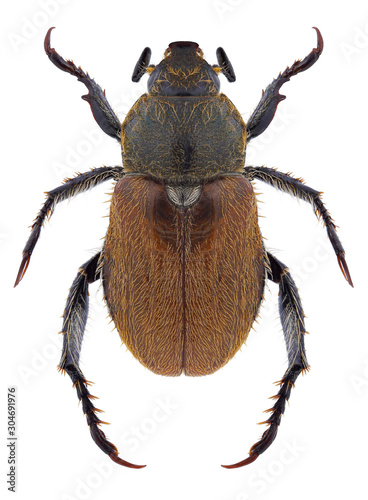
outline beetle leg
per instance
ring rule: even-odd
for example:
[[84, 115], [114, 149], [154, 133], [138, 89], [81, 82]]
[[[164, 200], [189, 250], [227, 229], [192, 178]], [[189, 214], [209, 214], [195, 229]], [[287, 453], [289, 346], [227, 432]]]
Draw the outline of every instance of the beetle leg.
[[263, 424], [268, 424], [269, 426], [263, 434], [261, 438], [250, 450], [248, 458], [235, 464], [222, 467], [229, 468], [237, 468], [251, 463], [272, 444], [277, 434], [278, 427], [285, 409], [285, 404], [289, 399], [291, 390], [296, 380], [300, 373], [309, 369], [304, 344], [304, 335], [306, 332], [304, 322], [304, 315], [299, 295], [295, 283], [292, 278], [287, 267], [267, 251], [270, 268], [266, 270], [266, 276], [274, 282], [279, 284], [279, 307], [280, 317], [287, 349], [288, 359], [288, 367], [282, 379], [279, 383], [280, 389], [277, 395], [273, 397], [276, 401], [273, 407], [266, 411], [272, 414]]
[[90, 400], [95, 398], [89, 393], [88, 386], [90, 384], [85, 378], [79, 366], [79, 360], [83, 337], [88, 315], [88, 284], [92, 283], [100, 278], [101, 273], [100, 269], [101, 251], [92, 258], [81, 266], [75, 279], [70, 289], [63, 317], [64, 317], [62, 331], [64, 338], [63, 349], [59, 369], [69, 375], [77, 392], [78, 397], [82, 404], [83, 411], [86, 416], [92, 437], [99, 448], [118, 464], [133, 468], [140, 468], [145, 466], [134, 465], [120, 458], [116, 447], [106, 439], [104, 432], [98, 426], [104, 422], [97, 417], [96, 412], [102, 411], [96, 408]]
[[18, 272], [14, 287], [16, 287], [22, 279], [28, 267], [32, 253], [40, 235], [41, 228], [46, 218], [50, 218], [57, 203], [69, 198], [94, 187], [98, 184], [107, 180], [122, 177], [123, 171], [123, 167], [100, 167], [79, 175], [73, 178], [64, 180], [64, 184], [51, 191], [47, 192], [47, 198], [31, 227], [31, 234], [24, 248], [22, 261]]
[[279, 172], [275, 169], [264, 167], [245, 167], [245, 176], [250, 180], [258, 179], [269, 184], [278, 189], [303, 200], [311, 204], [316, 215], [322, 219], [326, 227], [328, 237], [336, 254], [340, 268], [347, 282], [353, 287], [353, 283], [350, 274], [345, 258], [345, 252], [336, 232], [336, 225], [322, 201], [321, 197], [322, 193], [311, 188], [304, 184], [303, 180], [298, 178], [294, 178], [290, 175]]
[[86, 73], [80, 67], [76, 67], [72, 61], [63, 59], [50, 45], [51, 31], [55, 28], [51, 27], [48, 31], [45, 38], [44, 45], [45, 51], [52, 63], [60, 69], [76, 76], [78, 80], [85, 84], [89, 92], [87, 95], [83, 95], [81, 98], [89, 103], [94, 117], [99, 126], [105, 133], [121, 142], [121, 124], [106, 98], [105, 93], [97, 83]]
[[283, 84], [289, 81], [291, 77], [310, 68], [318, 59], [322, 52], [323, 48], [323, 39], [319, 29], [314, 27], [317, 33], [317, 47], [312, 50], [302, 61], [298, 60], [289, 68], [289, 67], [268, 85], [265, 91], [262, 91], [262, 96], [256, 108], [249, 119], [246, 125], [247, 135], [247, 141], [263, 133], [265, 129], [269, 126], [274, 116], [277, 107], [280, 101], [284, 100], [287, 97], [278, 93]]

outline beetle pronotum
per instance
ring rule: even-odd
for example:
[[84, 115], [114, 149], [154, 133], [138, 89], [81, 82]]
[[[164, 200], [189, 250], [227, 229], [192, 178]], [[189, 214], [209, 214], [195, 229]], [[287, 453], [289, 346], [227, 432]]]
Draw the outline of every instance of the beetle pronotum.
[[90, 92], [81, 98], [89, 102], [95, 119], [103, 131], [121, 143], [123, 166], [101, 167], [76, 176], [50, 192], [34, 223], [26, 245], [15, 285], [23, 278], [46, 217], [51, 216], [56, 204], [107, 180], [115, 180], [115, 187], [111, 202], [109, 228], [101, 251], [81, 266], [69, 292], [63, 322], [64, 344], [59, 368], [69, 374], [77, 391], [94, 441], [114, 461], [127, 467], [142, 468], [121, 459], [115, 446], [106, 439], [78, 362], [88, 311], [88, 285], [101, 278], [109, 311], [122, 340], [137, 359], [155, 373], [170, 376], [185, 375], [198, 376], [213, 373], [227, 363], [245, 342], [261, 303], [265, 281], [269, 279], [280, 285], [279, 308], [289, 361], [262, 437], [251, 449], [246, 460], [224, 467], [233, 468], [251, 463], [268, 448], [274, 439], [292, 387], [299, 374], [308, 368], [304, 344], [304, 315], [297, 289], [287, 267], [266, 249], [258, 225], [257, 205], [251, 181], [258, 179], [307, 202], [323, 221], [345, 279], [352, 286], [343, 248], [335, 231], [336, 227], [321, 199], [321, 193], [306, 186], [302, 180], [266, 167], [245, 166], [246, 144], [265, 130], [271, 122], [278, 104], [286, 97], [279, 94], [280, 87], [293, 76], [311, 67], [323, 51], [323, 39], [317, 27], [317, 46], [302, 61], [296, 61], [267, 86], [254, 112], [246, 123], [229, 99], [219, 92], [219, 74], [223, 73], [230, 83], [236, 80], [234, 70], [224, 50], [217, 48], [218, 65], [208, 65], [198, 44], [186, 41], [172, 42], [159, 65], [150, 65], [151, 49], [144, 49], [134, 69], [132, 80], [137, 83], [145, 73], [149, 73], [148, 92], [140, 97], [121, 124], [98, 84], [72, 62], [63, 59], [50, 45], [51, 28], [45, 37], [45, 51], [57, 68], [76, 76]]

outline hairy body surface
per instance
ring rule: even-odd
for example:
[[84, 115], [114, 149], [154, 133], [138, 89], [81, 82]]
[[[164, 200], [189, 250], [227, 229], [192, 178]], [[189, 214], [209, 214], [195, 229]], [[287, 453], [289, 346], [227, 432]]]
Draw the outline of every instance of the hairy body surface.
[[226, 177], [204, 184], [201, 195], [193, 208], [179, 208], [170, 202], [162, 184], [143, 177], [127, 177], [116, 184], [111, 204], [110, 224], [106, 241], [103, 272], [106, 297], [111, 315], [123, 341], [144, 366], [161, 375], [204, 375], [212, 373], [225, 364], [243, 344], [254, 321], [261, 299], [264, 272], [262, 243], [259, 229], [256, 202], [251, 184], [242, 176]]
[[242, 172], [244, 168], [246, 140], [246, 126], [239, 113], [229, 99], [223, 94], [218, 96], [178, 97], [163, 96], [155, 97], [145, 94], [133, 106], [122, 125], [122, 146], [123, 162], [125, 171], [149, 175], [166, 183], [189, 184], [209, 179], [217, 175], [229, 172]]

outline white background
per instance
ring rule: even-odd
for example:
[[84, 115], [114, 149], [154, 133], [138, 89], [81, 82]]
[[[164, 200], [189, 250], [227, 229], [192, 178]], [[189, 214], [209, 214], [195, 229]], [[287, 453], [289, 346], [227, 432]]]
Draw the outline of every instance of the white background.
[[[6, 389], [9, 384], [18, 386], [18, 498], [59, 499], [217, 500], [342, 498], [366, 497], [368, 370], [366, 244], [368, 9], [366, 1], [276, 1], [236, 0], [103, 2], [23, 0], [9, 4], [2, 14], [2, 111], [1, 254], [2, 356], [1, 371], [1, 491], [6, 491]], [[260, 320], [240, 353], [216, 374], [202, 378], [162, 378], [147, 371], [125, 350], [107, 318], [98, 284], [90, 287], [91, 312], [82, 352], [82, 368], [103, 411], [102, 418], [113, 424], [104, 429], [125, 459], [148, 467], [135, 471], [116, 465], [94, 445], [70, 379], [57, 373], [61, 343], [61, 316], [68, 290], [80, 265], [96, 252], [106, 231], [110, 185], [106, 184], [58, 207], [50, 222], [46, 224], [23, 282], [12, 289], [31, 222], [44, 201], [44, 192], [58, 186], [63, 178], [102, 165], [118, 165], [121, 161], [118, 143], [101, 133], [81, 95], [86, 93], [85, 87], [50, 64], [43, 50], [43, 39], [48, 27], [53, 26], [52, 45], [64, 56], [81, 65], [104, 89], [120, 119], [144, 90], [147, 76], [138, 85], [131, 82], [132, 70], [144, 46], [152, 47], [152, 63], [159, 63], [168, 44], [176, 39], [197, 41], [211, 64], [216, 63], [215, 50], [223, 45], [234, 67], [238, 81], [230, 85], [222, 76], [222, 88], [247, 120], [266, 85], [297, 58], [302, 58], [317, 44], [312, 25], [321, 29], [326, 49], [317, 64], [282, 87], [287, 100], [280, 104], [273, 126], [249, 145], [248, 164], [265, 165], [303, 177], [310, 186], [324, 192], [324, 201], [339, 227], [355, 289], [345, 282], [323, 228], [309, 206], [259, 183], [260, 225], [268, 247], [289, 266], [302, 296], [309, 336], [305, 339], [311, 371], [298, 379], [274, 444], [253, 464], [233, 471], [219, 466], [244, 459], [265, 428], [255, 423], [268, 418], [261, 412], [272, 405], [268, 398], [278, 390], [271, 384], [281, 378], [288, 364], [277, 309], [278, 287], [270, 283]], [[170, 401], [172, 410], [161, 409], [164, 401]], [[131, 440], [138, 427], [141, 439]]]

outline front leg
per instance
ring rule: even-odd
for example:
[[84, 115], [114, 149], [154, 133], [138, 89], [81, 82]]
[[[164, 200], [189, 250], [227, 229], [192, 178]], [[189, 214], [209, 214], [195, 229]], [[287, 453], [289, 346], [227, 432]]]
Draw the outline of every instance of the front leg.
[[303, 180], [295, 178], [289, 175], [267, 167], [254, 167], [250, 166], [245, 168], [244, 176], [250, 180], [258, 179], [269, 184], [278, 189], [303, 200], [311, 204], [316, 215], [322, 218], [326, 227], [328, 236], [331, 243], [336, 254], [340, 268], [345, 278], [353, 288], [353, 284], [345, 258], [345, 252], [336, 232], [336, 225], [322, 201], [320, 192], [313, 189], [304, 184]]
[[51, 30], [55, 28], [50, 28], [45, 36], [44, 46], [46, 53], [53, 64], [62, 70], [76, 76], [78, 80], [85, 84], [89, 92], [87, 95], [83, 95], [82, 99], [89, 102], [94, 117], [99, 126], [105, 133], [121, 142], [121, 124], [106, 98], [105, 91], [86, 73], [80, 67], [76, 67], [73, 62], [62, 58], [50, 45]]
[[23, 251], [23, 257], [14, 286], [15, 288], [22, 279], [28, 267], [31, 256], [40, 234], [41, 228], [46, 218], [50, 218], [57, 203], [74, 196], [82, 192], [89, 190], [98, 184], [111, 179], [117, 179], [123, 176], [123, 167], [101, 167], [79, 175], [71, 179], [66, 179], [64, 184], [47, 193], [47, 198], [36, 218], [32, 226], [32, 231], [30, 236]]
[[283, 84], [289, 81], [291, 77], [311, 67], [318, 59], [323, 49], [323, 39], [318, 28], [314, 28], [317, 33], [317, 47], [312, 50], [309, 55], [302, 60], [295, 61], [291, 68], [287, 67], [284, 72], [277, 77], [262, 93], [261, 99], [255, 110], [246, 124], [247, 136], [247, 141], [251, 140], [264, 132], [271, 122], [275, 114], [278, 103], [287, 97], [278, 93]]

